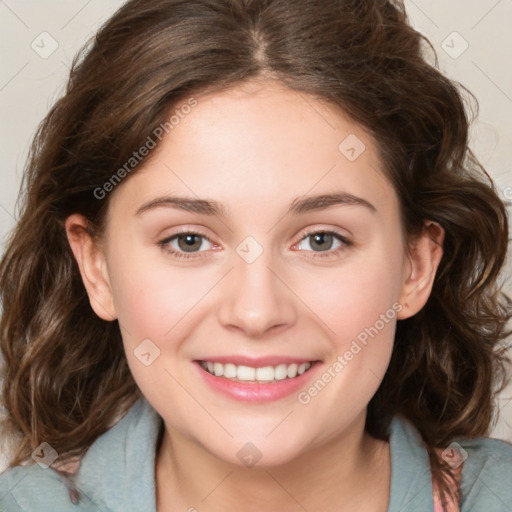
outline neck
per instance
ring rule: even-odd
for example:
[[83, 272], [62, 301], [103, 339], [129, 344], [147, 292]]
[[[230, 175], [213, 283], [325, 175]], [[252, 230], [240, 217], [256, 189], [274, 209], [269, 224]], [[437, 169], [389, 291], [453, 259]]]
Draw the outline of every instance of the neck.
[[176, 431], [165, 428], [160, 445], [157, 450], [156, 465], [157, 508], [159, 512], [168, 512], [176, 510], [196, 510], [232, 512], [242, 510], [253, 512], [264, 510], [284, 512], [299, 510], [318, 510], [342, 512], [351, 510], [386, 512], [388, 507], [390, 482], [390, 460], [388, 443], [374, 439], [364, 431], [365, 413], [343, 432], [323, 444], [311, 447], [286, 464], [262, 467], [258, 466], [246, 467], [231, 464], [216, 457], [197, 444]]

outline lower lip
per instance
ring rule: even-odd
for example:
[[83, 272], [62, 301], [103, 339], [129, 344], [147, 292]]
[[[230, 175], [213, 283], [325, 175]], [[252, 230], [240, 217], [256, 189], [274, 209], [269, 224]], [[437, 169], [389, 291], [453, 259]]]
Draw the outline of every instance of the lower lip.
[[209, 386], [214, 390], [228, 397], [239, 401], [250, 402], [268, 402], [281, 399], [299, 391], [316, 373], [317, 368], [322, 364], [318, 361], [313, 363], [309, 370], [301, 375], [291, 379], [289, 378], [274, 382], [268, 383], [244, 383], [230, 380], [224, 377], [216, 377], [204, 369], [198, 361], [194, 361], [194, 365], [198, 368], [199, 373], [206, 383]]

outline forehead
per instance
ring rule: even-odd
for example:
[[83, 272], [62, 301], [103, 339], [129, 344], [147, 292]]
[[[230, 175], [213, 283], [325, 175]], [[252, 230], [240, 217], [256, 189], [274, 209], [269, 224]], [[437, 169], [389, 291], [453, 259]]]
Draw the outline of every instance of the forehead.
[[179, 121], [162, 141], [147, 164], [142, 163], [114, 194], [112, 201], [116, 207], [121, 203], [132, 210], [143, 203], [167, 193], [208, 198], [224, 204], [226, 213], [263, 205], [270, 209], [281, 208], [295, 198], [309, 194], [321, 194], [341, 191], [365, 198], [383, 210], [397, 208], [394, 191], [382, 171], [382, 164], [374, 139], [358, 124], [351, 120], [341, 111], [305, 93], [294, 91], [275, 81], [263, 82], [247, 82], [224, 91], [194, 95], [196, 105], [180, 116]]

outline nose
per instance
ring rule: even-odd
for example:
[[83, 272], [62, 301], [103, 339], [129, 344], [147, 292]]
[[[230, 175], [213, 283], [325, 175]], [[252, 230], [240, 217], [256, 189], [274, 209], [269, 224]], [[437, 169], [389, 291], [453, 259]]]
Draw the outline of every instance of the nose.
[[281, 268], [271, 262], [265, 251], [256, 261], [249, 263], [236, 256], [234, 267], [225, 280], [222, 301], [219, 311], [219, 321], [225, 328], [241, 330], [247, 336], [253, 338], [260, 338], [269, 333], [287, 329], [295, 323], [297, 316], [297, 298], [286, 282], [285, 273]]

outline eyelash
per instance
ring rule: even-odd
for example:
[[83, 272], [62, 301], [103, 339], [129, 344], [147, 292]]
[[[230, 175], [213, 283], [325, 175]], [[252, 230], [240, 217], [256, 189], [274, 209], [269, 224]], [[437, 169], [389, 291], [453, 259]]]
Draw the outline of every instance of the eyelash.
[[[313, 258], [332, 257], [333, 254], [337, 255], [341, 252], [352, 246], [352, 242], [336, 231], [322, 230], [312, 230], [301, 234], [300, 242], [309, 237], [316, 234], [328, 234], [333, 235], [338, 241], [342, 242], [342, 245], [336, 249], [325, 251], [317, 252], [311, 257]], [[172, 235], [158, 242], [157, 245], [161, 247], [161, 249], [179, 259], [189, 259], [203, 256], [195, 256], [199, 253], [186, 253], [170, 249], [168, 245], [171, 241], [180, 236], [186, 234], [199, 236], [211, 243], [213, 243], [207, 235], [198, 231], [188, 230], [183, 230]], [[313, 251], [305, 251], [308, 252], [315, 252]]]

